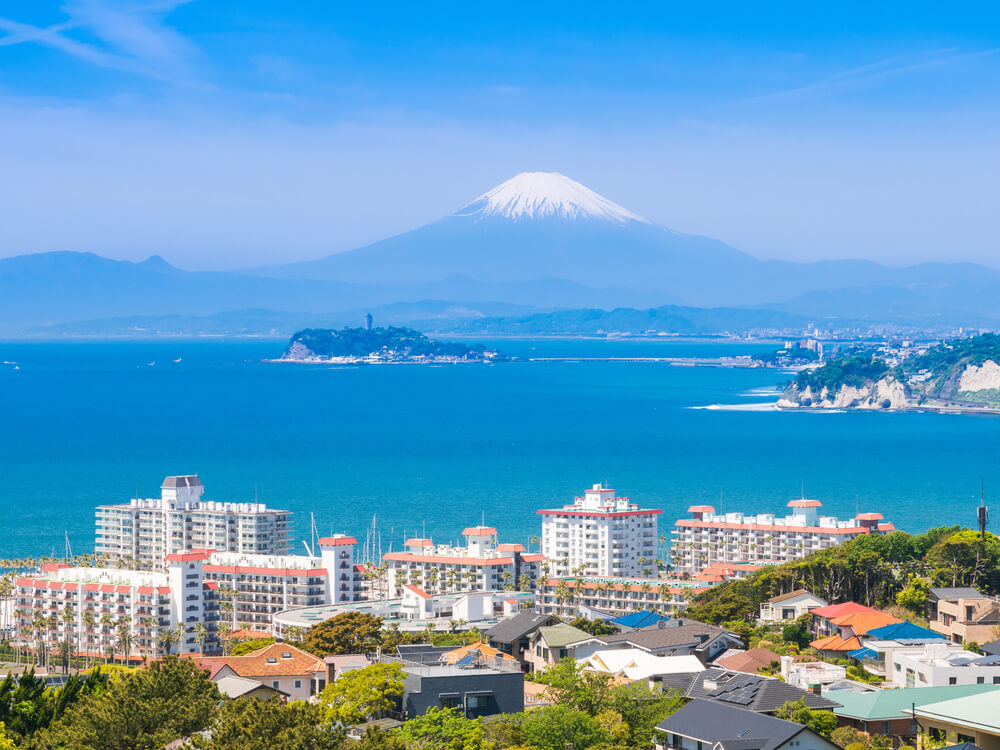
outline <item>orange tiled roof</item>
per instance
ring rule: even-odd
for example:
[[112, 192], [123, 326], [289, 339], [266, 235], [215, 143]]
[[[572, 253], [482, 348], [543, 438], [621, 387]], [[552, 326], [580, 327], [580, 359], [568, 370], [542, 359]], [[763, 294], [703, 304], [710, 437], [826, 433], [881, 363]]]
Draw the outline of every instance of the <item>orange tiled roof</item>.
[[506, 660], [517, 661], [512, 656], [505, 654], [499, 650], [483, 643], [474, 643], [446, 652], [442, 655], [442, 659], [445, 663], [452, 664], [456, 663], [470, 654], [477, 652], [485, 659], [492, 660], [498, 656]]
[[845, 640], [838, 634], [815, 640], [809, 645], [821, 651], [837, 651], [846, 652], [855, 650], [861, 648], [862, 644], [860, 640], [857, 636], [852, 636]]
[[875, 613], [879, 611], [866, 606], [852, 601], [828, 605], [811, 611], [813, 615], [822, 618], [834, 618], [850, 614], [859, 613]]
[[[242, 656], [218, 656], [196, 659], [199, 665], [213, 672], [218, 672], [222, 665], [228, 666], [241, 677], [307, 676], [314, 672], [326, 672], [325, 663], [320, 659], [296, 647], [286, 643], [276, 643]], [[289, 658], [283, 657], [287, 653]]]
[[887, 625], [898, 624], [901, 620], [881, 612], [858, 612], [834, 618], [830, 621], [839, 628], [848, 627], [857, 635], [865, 635], [871, 630]]

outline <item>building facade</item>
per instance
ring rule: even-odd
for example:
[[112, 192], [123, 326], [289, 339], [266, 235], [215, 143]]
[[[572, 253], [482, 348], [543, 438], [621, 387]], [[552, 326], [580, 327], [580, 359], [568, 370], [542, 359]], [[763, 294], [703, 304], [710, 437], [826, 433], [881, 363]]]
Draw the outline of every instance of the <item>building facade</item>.
[[405, 542], [406, 552], [387, 552], [382, 559], [387, 565], [388, 588], [391, 598], [403, 597], [404, 585], [414, 585], [431, 595], [448, 592], [464, 591], [533, 590], [537, 586], [543, 554], [526, 552], [522, 544], [498, 544], [496, 528], [477, 526], [464, 529], [465, 546], [434, 545], [431, 539], [410, 539]]
[[112, 560], [130, 560], [143, 567], [159, 568], [168, 554], [194, 549], [211, 549], [249, 554], [288, 555], [292, 525], [290, 511], [272, 509], [261, 503], [206, 501], [202, 499], [204, 488], [197, 475], [168, 476], [162, 484], [160, 498], [132, 499], [129, 503], [102, 505], [96, 509], [95, 552]]
[[615, 490], [596, 484], [571, 504], [558, 509], [546, 509], [537, 511], [542, 517], [542, 551], [549, 564], [553, 576], [583, 575], [604, 576], [650, 576], [657, 572], [657, 517], [662, 510], [640, 508], [626, 497], [616, 497]]
[[748, 562], [764, 560], [771, 564], [778, 564], [801, 558], [811, 553], [831, 547], [861, 535], [887, 533], [896, 529], [891, 523], [881, 523], [883, 516], [877, 513], [861, 513], [850, 519], [842, 520], [835, 517], [819, 515], [820, 500], [799, 499], [788, 502], [791, 513], [783, 518], [768, 513], [752, 516], [737, 512], [716, 515], [714, 507], [706, 505], [691, 506], [688, 510], [692, 518], [678, 520], [672, 532], [671, 556], [675, 572], [693, 578], [710, 566], [737, 561]]
[[625, 614], [645, 609], [672, 614], [682, 611], [691, 597], [711, 587], [687, 581], [643, 578], [568, 577], [545, 579], [538, 589], [538, 605], [540, 613], [573, 619], [582, 609], [593, 610], [614, 614]]

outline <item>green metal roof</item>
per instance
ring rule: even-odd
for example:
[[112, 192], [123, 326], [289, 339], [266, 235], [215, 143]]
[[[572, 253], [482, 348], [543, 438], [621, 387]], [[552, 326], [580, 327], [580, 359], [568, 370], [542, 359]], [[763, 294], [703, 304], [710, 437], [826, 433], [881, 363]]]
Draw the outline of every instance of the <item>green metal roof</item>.
[[550, 648], [561, 648], [571, 643], [591, 637], [588, 633], [570, 625], [563, 623], [555, 625], [546, 626], [539, 628], [539, 634]]
[[838, 690], [828, 696], [842, 705], [832, 710], [836, 715], [865, 720], [903, 718], [909, 717], [909, 711], [914, 703], [918, 707], [998, 690], [1000, 685], [984, 684], [952, 686], [889, 689], [867, 693], [855, 693], [845, 690]]
[[916, 712], [918, 717], [934, 718], [995, 734], [1000, 728], [1000, 693], [993, 693], [958, 697], [940, 702], [918, 706]]

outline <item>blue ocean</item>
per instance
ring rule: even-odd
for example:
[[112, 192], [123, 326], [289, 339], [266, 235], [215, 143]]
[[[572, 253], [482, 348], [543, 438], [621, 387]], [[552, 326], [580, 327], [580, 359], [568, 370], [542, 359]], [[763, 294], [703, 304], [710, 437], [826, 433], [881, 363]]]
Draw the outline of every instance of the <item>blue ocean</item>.
[[[0, 505], [5, 511], [0, 533], [0, 558], [63, 553], [67, 534], [74, 554], [93, 550], [94, 505], [156, 495], [167, 474], [199, 473], [208, 500], [257, 500], [296, 511], [296, 539], [309, 539], [311, 512], [321, 533], [348, 532], [363, 540], [374, 515], [384, 550], [419, 532], [441, 542], [457, 539], [463, 527], [486, 520], [504, 540], [526, 542], [541, 531], [536, 509], [561, 505], [595, 482], [605, 482], [643, 506], [662, 508], [665, 529], [692, 504], [713, 504], [718, 510], [779, 512], [802, 493], [821, 500], [830, 515], [876, 510], [904, 530], [916, 532], [941, 524], [974, 524], [982, 478], [988, 503], [1000, 490], [1000, 418], [977, 416], [909, 413], [794, 413], [692, 408], [765, 402], [784, 375], [778, 371], [676, 367], [662, 362], [591, 361], [515, 362], [487, 365], [329, 367], [261, 362], [282, 352], [285, 340], [146, 340], [0, 343]], [[494, 345], [518, 357], [650, 357], [738, 355], [771, 348], [763, 344], [667, 341], [503, 340]]]

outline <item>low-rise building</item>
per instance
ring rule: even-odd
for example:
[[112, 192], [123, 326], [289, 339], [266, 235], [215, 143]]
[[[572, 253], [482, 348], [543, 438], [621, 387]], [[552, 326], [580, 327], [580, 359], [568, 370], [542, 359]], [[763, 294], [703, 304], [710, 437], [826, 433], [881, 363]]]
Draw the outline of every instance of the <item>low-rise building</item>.
[[862, 513], [848, 520], [819, 515], [820, 501], [802, 498], [788, 502], [791, 513], [783, 517], [767, 514], [748, 515], [738, 512], [717, 514], [711, 505], [693, 505], [687, 510], [693, 517], [678, 520], [672, 532], [671, 557], [676, 571], [690, 578], [697, 576], [703, 569], [715, 564], [736, 561], [766, 560], [781, 563], [801, 558], [814, 552], [831, 547], [858, 536], [887, 533], [896, 529], [891, 523], [882, 523], [883, 517], [877, 513]]
[[792, 621], [817, 609], [828, 606], [828, 602], [805, 590], [799, 589], [785, 594], [773, 597], [760, 606], [759, 620], [764, 623], [770, 623]]
[[583, 608], [594, 609], [613, 614], [625, 614], [641, 609], [645, 609], [672, 614], [682, 612], [690, 598], [710, 587], [686, 581], [650, 578], [625, 578], [576, 577], [544, 579], [538, 590], [538, 603], [541, 613], [551, 614], [567, 619], [574, 618]]
[[689, 675], [700, 674], [705, 671], [705, 667], [697, 657], [692, 655], [674, 656], [655, 656], [640, 649], [612, 649], [592, 653], [585, 662], [584, 670], [608, 674], [634, 681], [657, 681], [668, 675]]
[[585, 575], [598, 576], [649, 576], [657, 572], [657, 516], [663, 512], [657, 509], [644, 509], [630, 502], [629, 498], [616, 496], [615, 490], [596, 483], [571, 503], [560, 508], [539, 510], [538, 514], [542, 516], [542, 550], [550, 565], [553, 576]]
[[965, 650], [948, 643], [932, 644], [928, 643], [917, 649], [896, 649], [886, 661], [886, 682], [895, 687], [937, 687], [951, 685], [993, 684], [1000, 685], [1000, 656], [985, 656]]
[[747, 650], [731, 649], [715, 659], [715, 664], [728, 670], [755, 674], [763, 669], [768, 669], [780, 663], [781, 657], [775, 652], [766, 648], [757, 647]]
[[792, 750], [836, 750], [836, 745], [802, 725], [778, 719], [765, 714], [709, 700], [695, 699], [656, 726], [656, 750]]
[[686, 698], [710, 700], [725, 705], [735, 705], [759, 713], [772, 713], [787, 702], [801, 700], [812, 710], [828, 710], [838, 704], [822, 695], [793, 686], [775, 677], [737, 672], [713, 665], [701, 673], [664, 675], [657, 677], [662, 689], [679, 690]]
[[477, 658], [454, 664], [445, 663], [442, 659], [444, 651], [433, 649], [399, 649], [404, 656], [382, 656], [384, 662], [401, 664], [404, 674], [403, 712], [408, 719], [424, 714], [430, 708], [458, 709], [461, 714], [469, 718], [505, 713], [521, 713], [524, 709], [524, 681], [519, 662], [508, 658], [489, 659]]
[[928, 704], [916, 707], [913, 713], [929, 742], [921, 745], [921, 750], [930, 747], [936, 747], [938, 743], [970, 743], [984, 750], [1000, 750], [1000, 691], [995, 690]]
[[570, 655], [568, 644], [578, 641], [589, 636], [589, 634], [564, 622], [538, 628], [530, 637], [528, 647], [524, 657], [529, 671], [540, 671], [551, 665], [556, 664]]
[[690, 620], [679, 619], [640, 630], [604, 636], [589, 636], [567, 645], [571, 655], [581, 661], [599, 650], [636, 648], [658, 656], [695, 655], [706, 665], [728, 649], [742, 647], [742, 639], [737, 634], [719, 627]]
[[289, 700], [306, 700], [322, 691], [327, 686], [328, 674], [327, 664], [323, 660], [288, 643], [277, 642], [243, 656], [224, 656], [202, 657], [196, 659], [200, 666], [207, 668], [212, 679], [231, 673], [242, 678], [253, 680], [287, 695]]
[[931, 629], [942, 634], [955, 643], [961, 644], [970, 642], [983, 643], [994, 639], [1000, 627], [1000, 603], [996, 600], [980, 593], [972, 588], [930, 588], [928, 599], [928, 609], [933, 612], [933, 617], [928, 620]]
[[516, 614], [501, 620], [483, 633], [490, 645], [520, 661], [524, 670], [528, 671], [527, 657], [531, 636], [541, 627], [558, 624], [559, 620], [551, 615], [545, 615], [535, 611], [521, 611]]
[[838, 618], [853, 614], [880, 614], [879, 610], [854, 602], [849, 601], [825, 606], [811, 610], [813, 617], [812, 632], [818, 636], [825, 636], [839, 632], [839, 627], [833, 622]]
[[911, 744], [917, 735], [917, 728], [914, 724], [911, 710], [912, 706], [921, 706], [997, 690], [998, 686], [986, 685], [924, 687], [874, 691], [869, 693], [837, 692], [836, 699], [840, 705], [831, 709], [838, 719], [839, 725], [851, 727], [869, 736], [881, 735], [892, 739], [895, 746]]
[[146, 568], [159, 569], [168, 554], [201, 548], [257, 555], [285, 555], [289, 553], [292, 524], [290, 511], [274, 509], [257, 502], [223, 502], [203, 500], [204, 486], [197, 475], [167, 476], [161, 484], [161, 497], [146, 499], [135, 498], [127, 503], [100, 505], [96, 510], [95, 553], [111, 560], [127, 560]]
[[839, 629], [834, 634], [816, 639], [810, 645], [825, 656], [833, 658], [846, 658], [849, 653], [863, 648], [863, 639], [870, 631], [888, 625], [902, 623], [899, 619], [880, 612], [871, 613], [859, 612], [859, 613], [843, 615], [832, 619], [831, 623]]
[[387, 565], [388, 590], [391, 598], [402, 597], [403, 585], [414, 585], [430, 594], [460, 591], [534, 590], [537, 585], [543, 555], [539, 553], [528, 553], [522, 544], [498, 544], [496, 528], [477, 525], [463, 530], [466, 546], [435, 545], [430, 538], [416, 538], [405, 541], [406, 552], [387, 552], [382, 558]]

